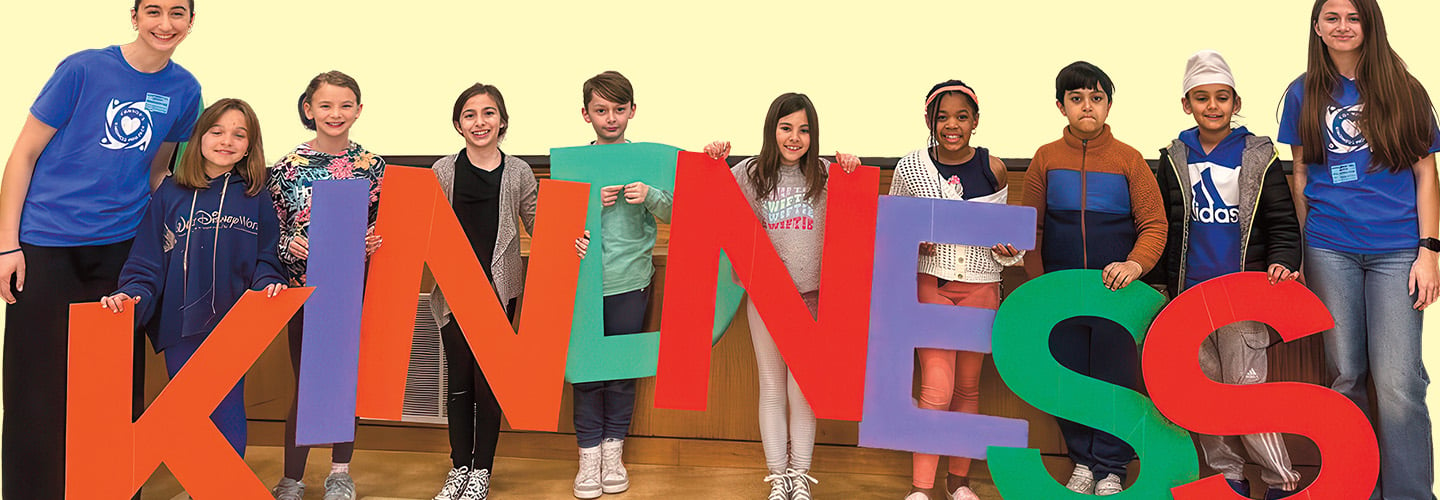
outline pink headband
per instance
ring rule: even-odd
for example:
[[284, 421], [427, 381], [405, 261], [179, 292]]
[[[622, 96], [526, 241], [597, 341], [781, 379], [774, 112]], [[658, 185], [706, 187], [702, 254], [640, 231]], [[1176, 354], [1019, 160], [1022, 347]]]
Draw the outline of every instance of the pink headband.
[[978, 107], [978, 99], [972, 89], [969, 88], [963, 85], [952, 85], [937, 89], [928, 97], [925, 103], [925, 108], [928, 114], [929, 105], [939, 96], [947, 92], [958, 91], [970, 97], [973, 103]]

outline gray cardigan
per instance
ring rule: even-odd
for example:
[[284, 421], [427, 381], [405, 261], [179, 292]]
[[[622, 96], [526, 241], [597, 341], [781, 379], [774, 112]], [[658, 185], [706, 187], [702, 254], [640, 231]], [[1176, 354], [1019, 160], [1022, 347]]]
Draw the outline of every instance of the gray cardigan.
[[[517, 226], [517, 218], [522, 221], [528, 231], [533, 234], [538, 194], [538, 183], [531, 168], [525, 161], [510, 155], [504, 155], [499, 200], [499, 220], [491, 267], [493, 288], [503, 307], [509, 300], [519, 296], [523, 288], [523, 270]], [[449, 203], [453, 206], [454, 194], [455, 164], [458, 153], [441, 158], [433, 164], [432, 169], [440, 183]], [[430, 296], [431, 309], [438, 326], [443, 326], [447, 323], [446, 318], [451, 312], [437, 283]]]

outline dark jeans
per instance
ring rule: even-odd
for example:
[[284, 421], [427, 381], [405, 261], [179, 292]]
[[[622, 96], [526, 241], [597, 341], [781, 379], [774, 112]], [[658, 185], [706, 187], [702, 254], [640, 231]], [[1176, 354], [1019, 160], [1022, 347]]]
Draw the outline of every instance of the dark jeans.
[[[448, 315], [446, 324], [441, 327], [441, 336], [445, 351], [448, 379], [446, 405], [451, 455], [453, 467], [492, 470], [501, 424], [502, 410], [458, 323], [452, 315]], [[512, 298], [505, 306], [506, 316], [513, 324], [516, 300]]]
[[[285, 427], [284, 476], [297, 481], [302, 481], [308, 458], [310, 447], [296, 446], [296, 425], [298, 406], [299, 375], [303, 337], [303, 325], [304, 311], [303, 306], [289, 321], [287, 329], [292, 370], [295, 376], [296, 398], [292, 403]], [[332, 463], [349, 464], [353, 456], [354, 442], [332, 444]]]
[[[69, 304], [77, 302], [92, 302], [114, 292], [118, 285], [118, 277], [129, 252], [131, 241], [101, 246], [63, 247], [41, 247], [23, 244], [27, 278], [24, 292], [15, 292], [17, 302], [7, 306], [3, 355], [3, 450], [0, 455], [3, 466], [3, 499], [63, 499], [65, 472], [67, 367]], [[137, 418], [143, 410], [144, 368], [144, 339], [137, 329], [133, 351], [134, 388], [132, 394], [132, 417]], [[93, 450], [100, 455], [92, 457], [104, 464], [104, 450]]]
[[[1082, 316], [1065, 320], [1056, 325], [1052, 331], [1049, 342], [1051, 353], [1061, 365], [1078, 373], [1123, 387], [1138, 390], [1140, 386], [1137, 350], [1133, 339], [1125, 329], [1112, 321], [1090, 316]], [[1067, 446], [1070, 458], [1077, 464], [1089, 467], [1097, 480], [1114, 473], [1124, 481], [1129, 463], [1135, 455], [1131, 446], [1113, 435], [1069, 420], [1056, 418]]]
[[[242, 377], [217, 406], [210, 416], [216, 427], [235, 450], [240, 457], [245, 457], [248, 432], [244, 395], [244, 378]], [[198, 349], [209, 334], [184, 337], [177, 344], [167, 347], [162, 351], [166, 365], [168, 376], [173, 379]]]
[[[578, 383], [573, 384], [574, 426], [579, 447], [586, 448], [597, 446], [605, 439], [625, 439], [633, 417], [637, 379], [616, 380]], [[644, 317], [649, 303], [649, 288], [603, 297], [604, 335], [618, 335], [642, 332], [644, 327]]]

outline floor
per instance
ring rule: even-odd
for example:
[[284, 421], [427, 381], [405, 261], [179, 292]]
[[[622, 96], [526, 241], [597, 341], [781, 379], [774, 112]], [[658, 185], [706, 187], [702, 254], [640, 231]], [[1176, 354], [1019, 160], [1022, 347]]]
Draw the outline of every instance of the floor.
[[[703, 498], [710, 499], [761, 499], [768, 493], [768, 485], [762, 481], [763, 471], [759, 468], [700, 467], [628, 464], [632, 486], [626, 493], [603, 497], [616, 500]], [[439, 489], [450, 466], [448, 455], [439, 453], [356, 450], [352, 473], [362, 500], [395, 500], [430, 499]], [[572, 498], [571, 483], [577, 467], [574, 461], [549, 460], [501, 457], [497, 460], [490, 498], [498, 500], [556, 499], [561, 500]], [[815, 497], [823, 499], [903, 499], [910, 486], [905, 471], [886, 471], [890, 474], [815, 474], [820, 483], [814, 486]], [[245, 459], [265, 484], [272, 485], [281, 476], [283, 451], [278, 447], [250, 446]], [[327, 449], [314, 450], [306, 472], [307, 499], [323, 499], [322, 481], [329, 468]], [[181, 492], [181, 487], [163, 466], [146, 484], [143, 494], [145, 500], [169, 500]], [[972, 486], [982, 499], [1000, 499], [993, 486], [988, 480], [975, 479]], [[943, 494], [936, 492], [935, 500], [943, 499]]]

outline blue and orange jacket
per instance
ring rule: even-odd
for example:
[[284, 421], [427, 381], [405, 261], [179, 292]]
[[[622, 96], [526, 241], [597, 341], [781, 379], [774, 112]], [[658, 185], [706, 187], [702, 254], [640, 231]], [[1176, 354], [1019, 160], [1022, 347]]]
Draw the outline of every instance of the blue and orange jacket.
[[1163, 204], [1155, 177], [1139, 151], [1115, 139], [1107, 124], [1097, 138], [1086, 140], [1079, 139], [1066, 127], [1060, 140], [1044, 145], [1037, 150], [1026, 173], [1023, 203], [1037, 209], [1037, 250], [1026, 255], [1026, 268], [1031, 277], [1047, 272], [1071, 269], [1102, 269], [1111, 262], [1135, 261], [1146, 274], [1156, 265], [1166, 246], [1167, 227]]

